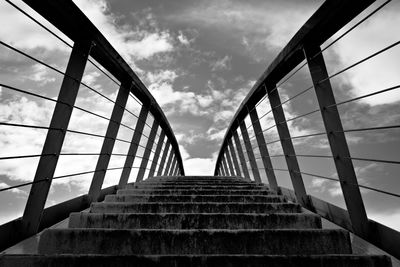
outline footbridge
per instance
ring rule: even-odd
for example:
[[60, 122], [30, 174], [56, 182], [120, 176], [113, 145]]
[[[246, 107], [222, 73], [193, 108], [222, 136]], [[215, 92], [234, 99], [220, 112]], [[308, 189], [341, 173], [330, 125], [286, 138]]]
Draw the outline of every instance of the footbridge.
[[[399, 42], [393, 43], [342, 69], [329, 74], [323, 52], [381, 11], [390, 1], [377, 5], [373, 0], [326, 0], [297, 32], [259, 78], [243, 101], [226, 130], [216, 162], [214, 176], [186, 176], [177, 140], [162, 109], [135, 72], [104, 36], [71, 0], [22, 0], [42, 18], [31, 15], [9, 0], [4, 1], [71, 49], [65, 72], [10, 43], [0, 41], [2, 47], [57, 73], [62, 77], [58, 97], [49, 97], [46, 93], [17, 87], [0, 81], [3, 93], [21, 95], [51, 104], [51, 118], [47, 126], [2, 119], [0, 127], [27, 131], [19, 138], [29, 138], [30, 130], [41, 131], [44, 139], [41, 154], [2, 155], [0, 161], [37, 158], [36, 170], [30, 181], [1, 187], [0, 194], [28, 188], [28, 195], [22, 217], [0, 225], [0, 266], [278, 266], [399, 266], [400, 252], [400, 232], [368, 218], [361, 190], [370, 190], [391, 198], [400, 197], [395, 188], [391, 192], [359, 183], [353, 161], [381, 162], [394, 165], [400, 162], [392, 160], [351, 157], [347, 132], [382, 131], [399, 128], [398, 124], [372, 126], [367, 128], [345, 129], [339, 107], [399, 89], [399, 85], [388, 88], [376, 88], [375, 92], [340, 101], [336, 100], [331, 81], [337, 76], [376, 57], [397, 46]], [[51, 205], [47, 200], [55, 182], [83, 175], [91, 180], [86, 194]], [[310, 177], [337, 183], [337, 189], [344, 199], [344, 208], [325, 199], [311, 194], [306, 180]], [[95, 156], [95, 168], [59, 175], [55, 172], [63, 156]], [[103, 74], [117, 88], [112, 99], [81, 79], [88, 64]], [[101, 149], [96, 153], [69, 151], [64, 147], [68, 135], [94, 138], [101, 141]], [[307, 93], [315, 95], [318, 108], [290, 118], [285, 104]], [[88, 121], [80, 122], [79, 128], [72, 127], [70, 122], [73, 111], [105, 120], [107, 126], [104, 134], [82, 130]], [[82, 90], [88, 90], [113, 107], [107, 116], [86, 108], [76, 99]], [[329, 155], [317, 155], [296, 151], [296, 140], [324, 136]], [[300, 71], [308, 71], [313, 85], [283, 98], [282, 86]], [[320, 158], [330, 158], [337, 175], [311, 173], [303, 169], [300, 160], [307, 157], [317, 165]], [[312, 114], [320, 114], [320, 132], [295, 133], [295, 123]], [[121, 167], [110, 164], [116, 157], [124, 158]], [[122, 129], [131, 132], [129, 140], [120, 136]], [[106, 183], [108, 175], [113, 177], [114, 185], [110, 186]], [[119, 153], [115, 147], [124, 147], [127, 153]], [[48, 21], [55, 29], [47, 27], [41, 19]], [[62, 32], [69, 40], [59, 37]], [[283, 185], [283, 178], [290, 182]], [[279, 157], [283, 165], [276, 162]]]

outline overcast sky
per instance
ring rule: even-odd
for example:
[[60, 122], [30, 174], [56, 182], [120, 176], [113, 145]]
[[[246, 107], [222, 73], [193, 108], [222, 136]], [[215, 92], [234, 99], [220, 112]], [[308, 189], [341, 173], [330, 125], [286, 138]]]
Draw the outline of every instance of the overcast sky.
[[[216, 157], [227, 126], [242, 101], [254, 83], [289, 40], [323, 2], [315, 0], [290, 0], [286, 1], [262, 0], [238, 1], [232, 0], [210, 1], [171, 0], [167, 1], [75, 0], [76, 3], [138, 74], [163, 109], [178, 140], [183, 158], [186, 174], [213, 174]], [[394, 1], [324, 53], [330, 75], [397, 41], [400, 33], [393, 25], [400, 25], [398, 1]], [[64, 71], [71, 49], [2, 1], [0, 5], [0, 22], [10, 27], [0, 27], [0, 39]], [[338, 102], [400, 84], [400, 49], [396, 47], [382, 55], [332, 79], [335, 95]], [[53, 98], [57, 96], [62, 76], [4, 47], [0, 47], [0, 82]], [[399, 107], [400, 93], [396, 90], [339, 107], [345, 129], [400, 124]], [[0, 87], [0, 115], [2, 121], [48, 126], [54, 103], [14, 92]], [[352, 157], [399, 160], [399, 130], [347, 134]], [[2, 126], [0, 130], [1, 155], [40, 154], [46, 133], [40, 130], [18, 129]], [[397, 172], [399, 166], [372, 162], [354, 161], [360, 183], [400, 194]], [[363, 190], [363, 196], [370, 216], [400, 229], [399, 199]], [[31, 181], [37, 164], [37, 158], [2, 161], [0, 187]], [[92, 175], [82, 175], [68, 179], [61, 179], [53, 182], [47, 205], [51, 205], [86, 192]], [[21, 215], [29, 187], [25, 187], [0, 194], [1, 206], [0, 223]], [[309, 193], [344, 207], [343, 199], [337, 183], [303, 176]], [[115, 99], [118, 86], [89, 63], [83, 81], [110, 98]], [[60, 175], [94, 169], [97, 158], [93, 156], [61, 156], [56, 173]], [[76, 105], [109, 117], [112, 109], [112, 103], [82, 87]], [[73, 129], [104, 134], [108, 122], [75, 109], [70, 123]], [[63, 152], [100, 152], [101, 143], [98, 139], [67, 134]], [[283, 106], [288, 119], [316, 109], [315, 93], [311, 90]], [[301, 171], [337, 178], [332, 159], [300, 158]], [[295, 140], [296, 154], [330, 155], [325, 135], [315, 138]], [[280, 88], [282, 101], [312, 85], [306, 66]], [[322, 121], [319, 112], [289, 123], [294, 136], [323, 131]], [[115, 184], [121, 172], [117, 170], [107, 173], [105, 186]], [[72, 45], [69, 40], [18, 0], [14, 2], [53, 29]], [[129, 140], [133, 134], [127, 127], [121, 127], [118, 138]], [[276, 172], [281, 184], [290, 188], [288, 173]], [[269, 111], [269, 104], [267, 99], [256, 108], [260, 116]], [[113, 153], [127, 153], [126, 143], [117, 143]], [[288, 168], [282, 158], [273, 158], [274, 168]], [[131, 97], [127, 105], [136, 114], [141, 107]], [[133, 128], [137, 120], [125, 113], [123, 122]], [[276, 130], [272, 129], [266, 133], [267, 142], [277, 140]], [[121, 167], [125, 159], [113, 157], [110, 167]], [[267, 116], [261, 120], [263, 129], [268, 128], [274, 118]], [[269, 146], [270, 154], [282, 154], [281, 148], [276, 144]]]

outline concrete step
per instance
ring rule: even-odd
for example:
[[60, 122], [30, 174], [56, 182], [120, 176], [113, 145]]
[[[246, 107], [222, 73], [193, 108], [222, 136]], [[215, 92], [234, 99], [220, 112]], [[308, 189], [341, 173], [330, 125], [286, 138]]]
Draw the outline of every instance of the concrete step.
[[220, 181], [200, 182], [175, 182], [165, 182], [162, 181], [158, 182], [140, 182], [135, 184], [137, 185], [141, 185], [139, 184], [148, 185], [166, 185], [170, 186], [181, 185], [215, 185], [228, 186], [247, 185], [261, 185], [259, 184], [254, 183], [238, 182], [230, 182], [224, 181], [226, 182]]
[[229, 190], [207, 189], [206, 190], [200, 189], [174, 189], [164, 190], [142, 189], [121, 189], [117, 191], [117, 195], [141, 195], [145, 194], [156, 195], [272, 195], [277, 194], [273, 191], [269, 190]]
[[196, 254], [257, 254], [280, 255], [329, 254], [352, 254], [349, 233], [343, 230], [246, 230], [151, 230], [147, 229], [133, 230], [87, 229], [47, 229], [41, 235], [38, 248], [39, 254], [97, 254], [128, 255], [132, 254], [143, 255], [160, 255], [177, 254], [181, 255]]
[[272, 195], [265, 196], [263, 195], [244, 195], [246, 196], [238, 195], [107, 195], [105, 198], [105, 202], [234, 202], [257, 203], [271, 203], [284, 202], [284, 196]]
[[229, 203], [215, 203], [217, 202], [207, 203], [203, 202], [179, 203], [174, 202], [172, 203], [159, 202], [147, 203], [134, 203], [110, 202], [106, 203], [92, 203], [91, 205], [90, 212], [95, 213], [258, 213], [262, 214], [281, 213], [301, 213], [301, 205], [290, 203], [239, 203], [235, 202]]
[[266, 255], [176, 255], [168, 256], [164, 255], [160, 256], [120, 255], [116, 256], [108, 255], [2, 255], [0, 258], [0, 266], [7, 267], [56, 267], [69, 267], [74, 266], [97, 267], [107, 267], [111, 266], [116, 267], [136, 266], [151, 267], [157, 267], [161, 266], [166, 267], [202, 267], [206, 266], [211, 267], [220, 267], [224, 266], [239, 267], [308, 267], [391, 267], [390, 257], [373, 255], [369, 256], [347, 255], [302, 255], [298, 256]]
[[262, 189], [266, 190], [270, 189], [266, 186], [260, 185], [236, 185], [232, 186], [214, 185], [194, 185], [196, 184], [190, 185], [175, 185], [177, 186], [169, 185], [151, 184], [137, 183], [139, 184], [132, 185], [128, 185], [124, 188], [127, 189], [144, 188], [161, 189], [165, 190], [164, 189], [168, 190], [173, 189], [211, 189], [232, 190], [237, 190]]
[[216, 213], [214, 214], [194, 213], [138, 213], [112, 214], [108, 213], [104, 214], [86, 213], [71, 213], [69, 220], [69, 228], [101, 228], [124, 229], [316, 229], [321, 228], [321, 220], [318, 215], [297, 213], [299, 214], [225, 214]]
[[234, 180], [251, 181], [239, 176], [217, 176], [219, 177], [213, 176], [156, 176], [154, 177], [150, 177], [144, 181], [151, 180], [187, 180], [192, 181], [196, 180], [199, 181], [218, 180]]

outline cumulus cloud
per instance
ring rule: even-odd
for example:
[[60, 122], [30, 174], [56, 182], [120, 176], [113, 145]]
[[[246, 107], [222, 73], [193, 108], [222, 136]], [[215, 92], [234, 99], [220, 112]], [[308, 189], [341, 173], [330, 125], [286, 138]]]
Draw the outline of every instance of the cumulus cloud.
[[210, 64], [210, 66], [213, 68], [210, 70], [214, 71], [229, 70], [231, 69], [231, 63], [232, 57], [231, 57], [227, 55], [225, 57], [221, 58]]
[[[328, 59], [332, 61], [331, 66], [332, 72], [340, 70], [398, 41], [398, 37], [400, 34], [400, 28], [393, 25], [400, 25], [400, 18], [398, 15], [400, 8], [399, 2], [394, 2], [359, 26], [344, 38], [331, 47], [332, 50], [327, 50]], [[350, 93], [352, 97], [358, 96], [370, 93], [394, 86], [399, 85], [400, 63], [398, 59], [400, 56], [400, 48], [398, 46], [377, 56], [338, 76], [341, 82], [350, 86]], [[400, 101], [400, 95], [397, 90], [362, 99], [361, 102], [372, 106], [384, 104], [392, 104]], [[338, 60], [337, 64], [334, 63]]]
[[[20, 194], [26, 196], [27, 194], [26, 192], [17, 188], [12, 188], [14, 189], [7, 190], [7, 192], [15, 193], [16, 194]], [[11, 187], [9, 186], [11, 185], [6, 184], [8, 183], [0, 182], [0, 189], [7, 188]]]
[[176, 20], [187, 23], [194, 23], [200, 27], [216, 28], [222, 32], [231, 34], [229, 36], [237, 36], [242, 44], [256, 60], [260, 59], [262, 55], [265, 55], [265, 50], [275, 50], [284, 46], [309, 17], [313, 12], [316, 7], [314, 2], [306, 2], [298, 3], [294, 1], [270, 1], [263, 3], [256, 3], [232, 0], [214, 1], [200, 1], [197, 5], [190, 7], [178, 16], [170, 16], [169, 19]]

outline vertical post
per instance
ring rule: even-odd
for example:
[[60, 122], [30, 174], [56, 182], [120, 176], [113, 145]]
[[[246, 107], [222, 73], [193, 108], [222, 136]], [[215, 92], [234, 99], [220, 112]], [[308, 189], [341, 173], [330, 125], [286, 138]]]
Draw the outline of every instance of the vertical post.
[[226, 154], [224, 153], [223, 155], [222, 162], [226, 175], [227, 176], [231, 176], [231, 174], [228, 168], [227, 162], [226, 159]]
[[289, 156], [290, 155], [296, 155], [288, 127], [286, 121], [285, 115], [283, 109], [281, 105], [281, 101], [279, 95], [278, 88], [267, 88], [270, 105], [272, 110], [275, 122], [282, 147], [285, 157], [292, 183], [297, 199], [302, 206], [306, 207], [310, 207], [308, 199], [303, 181], [297, 159], [297, 157]]
[[166, 159], [170, 145], [170, 143], [168, 139], [167, 138], [166, 143], [163, 153], [160, 163], [157, 173], [157, 176], [161, 176], [163, 172], [164, 167]]
[[136, 182], [139, 182], [143, 180], [146, 170], [149, 158], [151, 154], [152, 149], [156, 135], [158, 128], [158, 123], [154, 118], [153, 122], [149, 136], [145, 149], [142, 159], [139, 169], [138, 176], [137, 174]]
[[170, 167], [171, 167], [172, 159], [174, 154], [174, 150], [171, 146], [171, 148], [168, 159], [166, 167], [164, 172], [164, 176], [168, 176]]
[[221, 157], [220, 165], [222, 176], [227, 176], [228, 175], [224, 167], [223, 162], [223, 154]]
[[250, 116], [255, 134], [257, 142], [265, 170], [266, 176], [267, 176], [270, 188], [275, 191], [278, 192], [278, 186], [276, 178], [271, 161], [266, 143], [264, 137], [260, 123], [256, 108], [255, 108], [250, 111]]
[[[43, 146], [42, 155], [39, 160], [34, 179], [34, 183], [31, 188], [25, 208], [22, 220], [23, 231], [22, 235], [29, 236], [38, 232], [41, 220], [43, 211], [59, 157], [65, 137], [66, 131], [68, 127], [70, 119], [79, 89], [81, 81], [92, 44], [90, 41], [86, 41], [75, 42], [69, 60], [65, 74], [54, 110], [47, 135]], [[39, 181], [47, 178], [47, 180], [40, 182]]]
[[339, 114], [329, 78], [326, 68], [323, 55], [319, 46], [305, 47], [305, 52], [311, 76], [314, 86], [320, 109], [334, 161], [345, 201], [347, 207], [354, 231], [358, 235], [362, 237], [367, 237], [369, 232], [368, 225], [368, 219], [358, 184], [357, 178], [351, 158], [350, 153]]
[[236, 130], [233, 132], [233, 136], [238, 153], [240, 161], [242, 168], [243, 174], [245, 179], [250, 180], [250, 178], [244, 154], [240, 141], [239, 137]]
[[233, 166], [231, 156], [229, 151], [229, 147], [227, 145], [225, 149], [228, 166], [231, 174], [231, 176], [236, 176]]
[[165, 136], [165, 135], [164, 131], [161, 131], [160, 135], [155, 152], [155, 154], [153, 158], [152, 164], [149, 173], [149, 177], [155, 176], [154, 175], [157, 165], [158, 161], [162, 147]]
[[173, 176], [177, 176], [179, 169], [179, 165], [177, 161], [176, 160], [175, 168], [174, 166]]
[[254, 178], [254, 180], [258, 183], [262, 183], [260, 175], [256, 161], [253, 151], [252, 147], [248, 133], [245, 122], [243, 120], [240, 124], [240, 127], [243, 139], [246, 149], [249, 159], [253, 174]]
[[176, 155], [174, 155], [174, 156], [171, 167], [169, 172], [169, 176], [172, 176], [177, 162], [176, 157]]
[[132, 83], [131, 81], [127, 82], [123, 82], [120, 87], [118, 93], [113, 109], [106, 133], [96, 167], [96, 171], [93, 176], [88, 195], [89, 195], [90, 202], [94, 201], [98, 201], [106, 173], [111, 157], [111, 156], [120, 125], [122, 119]]
[[128, 182], [132, 166], [136, 155], [142, 134], [145, 124], [148, 113], [148, 109], [143, 105], [139, 114], [139, 115], [134, 132], [127, 155], [122, 173], [120, 178], [119, 185], [121, 187], [125, 186]]
[[225, 153], [228, 164], [229, 170], [230, 171], [232, 176], [236, 176], [235, 169], [233, 167], [231, 153], [229, 152], [229, 148], [227, 145], [225, 148]]
[[228, 142], [229, 149], [231, 152], [231, 154], [233, 161], [235, 167], [236, 175], [240, 177], [241, 175], [241, 173], [238, 161], [235, 150], [233, 145], [232, 140], [230, 137], [227, 142]]

